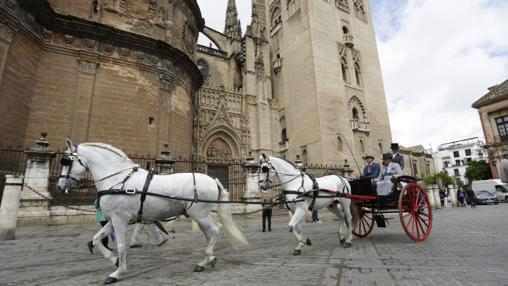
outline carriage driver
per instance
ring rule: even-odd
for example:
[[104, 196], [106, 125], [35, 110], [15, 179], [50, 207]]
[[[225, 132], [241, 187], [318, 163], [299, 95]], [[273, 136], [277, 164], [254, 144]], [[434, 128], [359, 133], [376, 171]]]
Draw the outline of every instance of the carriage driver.
[[382, 159], [382, 164], [381, 171], [377, 180], [379, 181], [376, 183], [377, 191], [378, 196], [384, 196], [389, 195], [392, 191], [397, 178], [399, 176], [403, 175], [400, 165], [396, 163], [392, 162], [393, 157], [391, 153], [384, 153]]

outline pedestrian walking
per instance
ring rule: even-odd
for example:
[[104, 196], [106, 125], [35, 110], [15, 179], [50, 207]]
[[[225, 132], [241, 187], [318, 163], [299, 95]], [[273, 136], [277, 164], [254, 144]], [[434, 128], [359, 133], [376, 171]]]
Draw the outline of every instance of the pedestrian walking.
[[313, 210], [312, 213], [312, 222], [315, 223], [319, 224], [322, 222], [319, 219], [318, 214], [318, 210]]
[[466, 194], [467, 194], [468, 199], [470, 203], [471, 208], [475, 208], [476, 206], [475, 195], [473, 191], [471, 190], [467, 190]]
[[457, 199], [459, 202], [460, 207], [464, 207], [466, 206], [465, 202], [465, 198], [464, 191], [461, 189], [459, 189], [457, 193]]
[[[103, 214], [100, 207], [99, 201], [97, 198], [94, 203], [94, 206], [96, 210], [96, 220], [101, 226], [101, 228], [105, 226], [108, 222], [108, 220]], [[106, 237], [101, 240], [102, 245], [108, 249], [111, 250], [113, 249], [108, 246], [108, 237]], [[88, 248], [91, 253], [93, 252], [93, 243], [94, 242], [90, 241], [87, 244]], [[114, 239], [114, 235], [112, 233], [111, 237], [113, 241]]]
[[267, 228], [269, 233], [270, 231], [271, 233], [271, 226], [272, 210], [273, 206], [272, 203], [273, 197], [272, 197], [270, 192], [261, 192], [262, 204], [262, 232], [265, 232]]
[[[168, 242], [169, 238], [169, 234], [168, 233], [165, 229], [160, 222], [154, 222], [152, 226], [151, 226], [154, 233], [158, 238], [158, 246], [161, 246]], [[142, 244], [140, 240], [139, 236], [141, 232], [144, 228], [145, 224], [140, 223], [136, 223], [131, 239], [130, 244], [130, 248], [138, 248], [142, 247]]]

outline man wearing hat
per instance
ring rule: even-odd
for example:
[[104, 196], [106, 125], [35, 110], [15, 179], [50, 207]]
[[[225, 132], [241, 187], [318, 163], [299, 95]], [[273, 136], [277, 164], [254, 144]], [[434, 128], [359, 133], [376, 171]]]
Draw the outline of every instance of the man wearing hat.
[[379, 176], [380, 171], [380, 167], [379, 164], [373, 162], [374, 160], [374, 156], [370, 153], [366, 153], [363, 157], [367, 164], [364, 168], [363, 171], [362, 178], [377, 179]]
[[378, 179], [377, 186], [377, 191], [378, 195], [383, 196], [389, 195], [392, 192], [394, 184], [398, 176], [403, 175], [402, 171], [398, 163], [392, 162], [393, 157], [391, 153], [384, 153], [382, 159], [383, 159], [382, 163], [383, 165], [380, 172]]
[[399, 164], [399, 165], [402, 171], [403, 170], [405, 165], [404, 163], [404, 159], [402, 155], [398, 153], [399, 151], [399, 144], [397, 143], [391, 143], [391, 148], [393, 156], [392, 162]]

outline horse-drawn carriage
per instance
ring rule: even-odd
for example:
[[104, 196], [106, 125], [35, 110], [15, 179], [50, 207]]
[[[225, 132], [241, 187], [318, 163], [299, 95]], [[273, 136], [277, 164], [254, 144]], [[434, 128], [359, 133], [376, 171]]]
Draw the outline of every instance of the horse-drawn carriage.
[[386, 223], [387, 219], [384, 214], [398, 214], [403, 228], [409, 238], [415, 241], [423, 241], [429, 236], [432, 225], [432, 209], [425, 193], [417, 183], [415, 178], [408, 176], [403, 176], [398, 178], [397, 182], [392, 193], [386, 196], [378, 196], [375, 185], [370, 179], [362, 179], [350, 181], [351, 189], [351, 193], [350, 197], [356, 206], [359, 218], [359, 221], [352, 230], [354, 235], [362, 238], [367, 236], [372, 232], [375, 222], [378, 227], [386, 227]]

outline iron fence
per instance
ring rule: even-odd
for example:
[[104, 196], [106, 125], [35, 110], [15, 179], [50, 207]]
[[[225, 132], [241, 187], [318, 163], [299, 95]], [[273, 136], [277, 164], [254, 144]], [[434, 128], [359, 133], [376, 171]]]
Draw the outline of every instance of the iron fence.
[[[213, 177], [217, 177], [223, 185], [230, 193], [231, 200], [242, 200], [245, 192], [245, 178], [246, 174], [242, 163], [238, 161], [202, 161], [176, 160], [174, 164], [174, 173], [193, 172], [198, 172], [207, 174]], [[93, 186], [93, 179], [88, 172], [82, 180], [82, 185], [91, 186], [91, 187], [79, 189], [74, 189], [67, 194], [60, 193], [56, 187], [61, 170], [60, 161], [65, 154], [64, 152], [57, 151], [51, 161], [49, 168], [49, 186], [48, 190], [52, 198], [49, 205], [88, 205], [92, 204], [96, 197], [96, 190]], [[0, 192], [0, 201], [3, 190], [6, 174], [24, 174], [27, 158], [24, 150], [12, 150], [0, 149]], [[156, 158], [152, 156], [133, 155], [128, 157], [135, 163], [147, 170], [156, 169]]]

